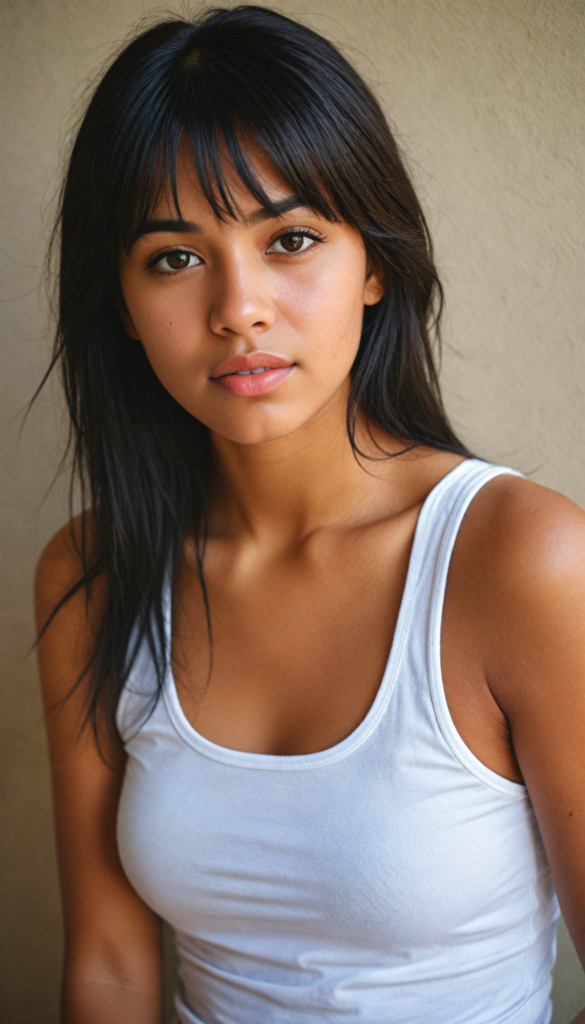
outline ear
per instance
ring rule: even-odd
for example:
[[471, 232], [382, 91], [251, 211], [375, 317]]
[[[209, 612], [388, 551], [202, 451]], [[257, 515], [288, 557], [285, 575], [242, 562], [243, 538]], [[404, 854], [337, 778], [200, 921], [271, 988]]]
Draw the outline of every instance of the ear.
[[385, 290], [384, 283], [384, 278], [380, 268], [369, 264], [367, 276], [365, 280], [364, 291], [364, 305], [373, 305], [380, 301], [383, 296]]

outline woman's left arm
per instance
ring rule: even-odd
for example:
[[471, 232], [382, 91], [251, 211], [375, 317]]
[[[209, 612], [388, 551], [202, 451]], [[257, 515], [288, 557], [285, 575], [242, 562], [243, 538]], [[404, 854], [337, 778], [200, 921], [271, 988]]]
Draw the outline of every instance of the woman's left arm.
[[[491, 692], [508, 719], [516, 757], [528, 789], [545, 846], [562, 912], [580, 961], [585, 969], [585, 514], [569, 500], [529, 482], [511, 480], [499, 499], [499, 533], [491, 552], [495, 555], [487, 572], [491, 646], [486, 673]], [[585, 1009], [577, 1017], [573, 1024], [585, 1024]]]

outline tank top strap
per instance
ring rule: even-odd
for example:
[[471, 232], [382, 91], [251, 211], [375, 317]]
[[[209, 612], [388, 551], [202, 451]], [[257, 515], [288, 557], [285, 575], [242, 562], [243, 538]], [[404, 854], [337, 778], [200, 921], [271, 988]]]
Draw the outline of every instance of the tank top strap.
[[523, 475], [512, 469], [489, 464], [481, 460], [470, 458], [463, 462], [441, 479], [428, 495], [421, 510], [415, 532], [407, 578], [399, 618], [406, 618], [409, 633], [423, 627], [420, 613], [424, 603], [421, 593], [426, 592], [426, 599], [433, 603], [440, 619], [443, 598], [451, 555], [460, 525], [471, 502], [480, 489], [493, 478], [504, 474]]
[[479, 779], [509, 796], [519, 796], [525, 787], [496, 775], [474, 756], [460, 737], [450, 715], [444, 689], [441, 665], [441, 623], [450, 561], [460, 526], [472, 500], [489, 481], [503, 474], [523, 475], [508, 467], [492, 465], [477, 459], [468, 459], [444, 477], [429, 495], [421, 511], [414, 541], [409, 572], [414, 577], [409, 597], [410, 611], [400, 670], [401, 681], [408, 682], [401, 697], [404, 723], [417, 721], [434, 749], [437, 741], [463, 766]]
[[469, 459], [440, 482], [447, 485], [440, 495], [439, 505], [442, 514], [430, 524], [429, 534], [433, 534], [438, 557], [435, 580], [435, 592], [445, 586], [452, 552], [461, 523], [473, 498], [491, 480], [502, 475], [523, 476], [520, 472], [508, 467], [495, 465], [476, 459]]
[[474, 497], [492, 479], [505, 474], [519, 476], [523, 474], [508, 467], [492, 465], [477, 459], [469, 459], [445, 477], [430, 495], [422, 510], [419, 524], [421, 537], [417, 540], [422, 550], [418, 552], [420, 582], [426, 590], [429, 602], [429, 639], [434, 646], [439, 647], [442, 615], [448, 573], [453, 550], [462, 521]]
[[419, 552], [419, 560], [424, 573], [433, 572], [433, 595], [435, 599], [444, 591], [452, 552], [461, 523], [473, 498], [489, 481], [504, 474], [522, 476], [520, 472], [504, 466], [492, 465], [482, 460], [469, 458], [446, 475], [430, 493], [422, 509], [417, 530], [417, 542], [423, 550]]

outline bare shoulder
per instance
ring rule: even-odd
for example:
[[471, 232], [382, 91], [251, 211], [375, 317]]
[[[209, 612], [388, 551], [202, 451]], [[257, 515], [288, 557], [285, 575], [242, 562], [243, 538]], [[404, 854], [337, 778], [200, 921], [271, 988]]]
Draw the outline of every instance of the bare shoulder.
[[60, 528], [51, 538], [45, 546], [38, 560], [35, 581], [35, 586], [43, 589], [57, 583], [67, 583], [81, 573], [81, 561], [80, 554], [84, 540], [84, 534], [87, 548], [91, 552], [92, 542], [92, 523], [91, 514], [79, 514]]
[[581, 582], [585, 598], [585, 513], [570, 499], [552, 490], [523, 478], [503, 474], [486, 484], [472, 502], [461, 528], [461, 539], [469, 570], [474, 573], [480, 567], [485, 583], [491, 580], [498, 590], [519, 596], [527, 585], [531, 589], [572, 581]]
[[38, 648], [43, 693], [48, 704], [63, 697], [82, 670], [91, 649], [100, 612], [103, 605], [103, 583], [98, 578], [88, 591], [83, 585], [84, 574], [82, 552], [84, 544], [88, 559], [92, 558], [91, 516], [86, 515], [85, 520], [79, 516], [63, 526], [49, 541], [42, 552], [37, 565], [34, 593]]
[[[549, 489], [513, 475], [503, 475], [487, 483], [473, 500], [464, 518], [453, 556], [450, 584], [457, 612], [472, 638], [495, 698], [511, 714], [516, 700], [533, 699], [538, 678], [544, 690], [555, 686], [557, 694], [568, 686], [569, 666], [579, 649], [585, 656], [585, 514], [573, 501]], [[563, 665], [563, 681], [557, 676]]]
[[37, 624], [39, 631], [62, 597], [82, 578], [83, 572], [82, 551], [84, 547], [90, 560], [93, 553], [93, 538], [91, 514], [80, 514], [60, 528], [45, 546], [38, 560], [35, 577], [35, 604], [37, 615]]

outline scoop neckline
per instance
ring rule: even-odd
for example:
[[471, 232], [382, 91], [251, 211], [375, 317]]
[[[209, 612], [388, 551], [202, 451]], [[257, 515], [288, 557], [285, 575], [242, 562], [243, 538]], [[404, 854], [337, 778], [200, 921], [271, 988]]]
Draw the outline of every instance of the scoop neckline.
[[167, 666], [163, 690], [163, 699], [173, 726], [184, 741], [205, 757], [234, 767], [281, 771], [310, 769], [331, 764], [347, 756], [362, 745], [377, 727], [391, 698], [402, 656], [413, 607], [413, 598], [418, 580], [422, 554], [424, 526], [442, 492], [460, 475], [479, 460], [467, 458], [442, 477], [428, 493], [422, 505], [416, 524], [407, 572], [394, 632], [385, 668], [375, 696], [363, 719], [351, 733], [333, 746], [307, 754], [277, 755], [238, 750], [214, 743], [199, 733], [186, 717], [179, 698], [171, 662], [172, 626], [172, 588], [169, 574], [163, 596], [163, 607]]

